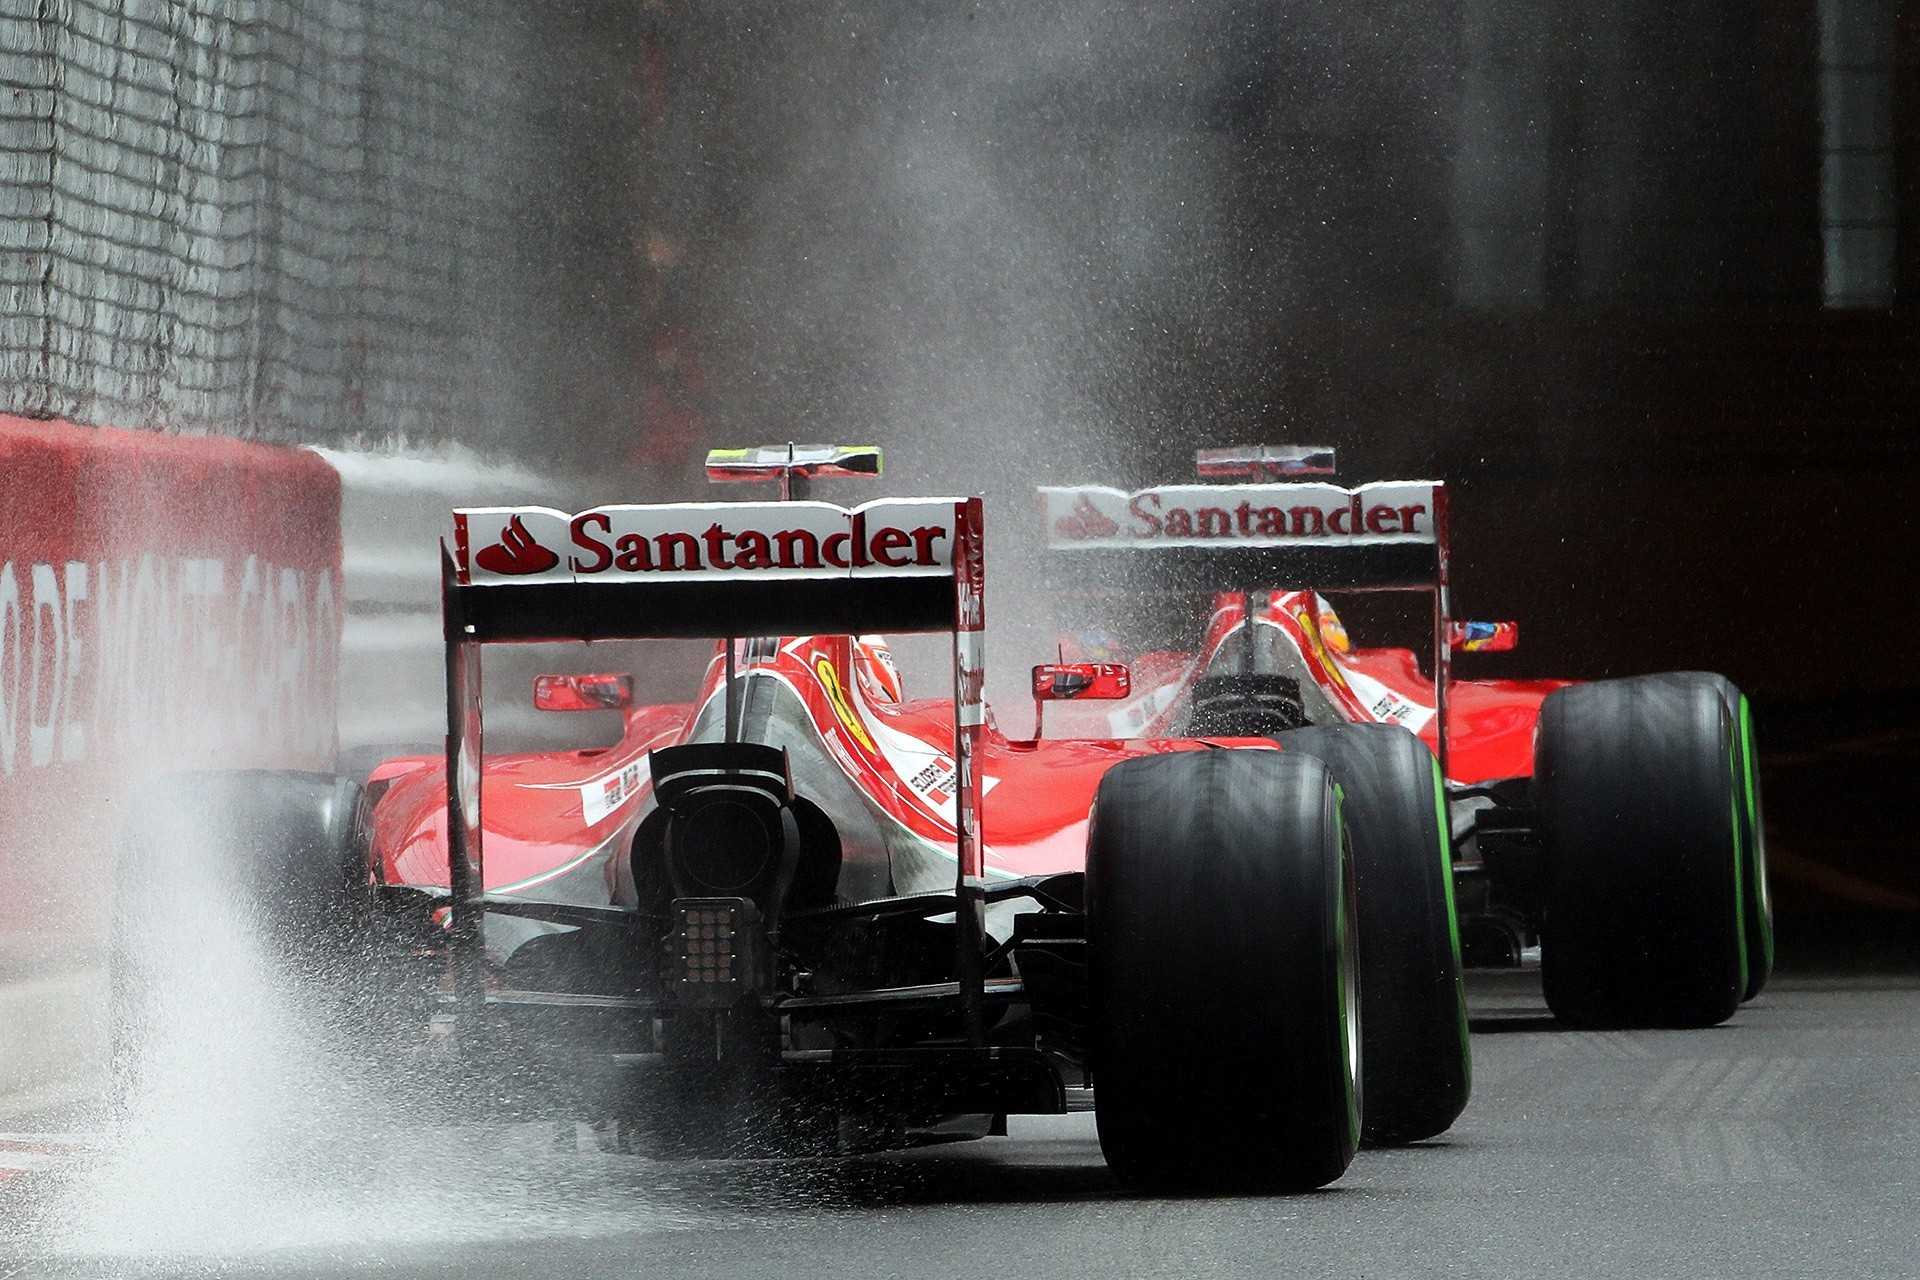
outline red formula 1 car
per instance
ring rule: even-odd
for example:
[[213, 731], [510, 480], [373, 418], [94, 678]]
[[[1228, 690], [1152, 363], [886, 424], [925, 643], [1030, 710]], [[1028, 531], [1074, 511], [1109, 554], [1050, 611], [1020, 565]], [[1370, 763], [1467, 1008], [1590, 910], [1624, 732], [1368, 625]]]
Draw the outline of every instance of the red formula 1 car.
[[[1436, 482], [1381, 482], [1349, 489], [1276, 477], [1332, 473], [1332, 449], [1257, 446], [1201, 452], [1201, 474], [1239, 483], [1169, 485], [1133, 493], [1089, 485], [1040, 491], [1054, 588], [1108, 614], [1104, 628], [1075, 635], [1077, 656], [1129, 663], [1130, 694], [1115, 706], [1053, 713], [1051, 728], [1066, 733], [1266, 735], [1285, 745], [1352, 725], [1395, 724], [1417, 733], [1442, 762], [1468, 962], [1515, 965], [1537, 945], [1546, 997], [1560, 1019], [1583, 1026], [1709, 1025], [1723, 1020], [1767, 981], [1774, 947], [1748, 700], [1721, 675], [1678, 673], [1585, 683], [1556, 680], [1453, 680], [1450, 653], [1514, 648], [1517, 624], [1454, 621], [1449, 600], [1446, 487]], [[1355, 648], [1324, 591], [1425, 591], [1434, 601], [1430, 664], [1424, 671], [1411, 648]], [[1169, 595], [1204, 604], [1204, 624], [1186, 610], [1189, 644], [1135, 655], [1127, 647], [1128, 616], [1165, 610]]]
[[[1468, 1096], [1465, 1021], [1430, 752], [1409, 734], [1389, 728], [1301, 750], [1216, 734], [1017, 742], [998, 732], [983, 703], [981, 501], [941, 497], [842, 507], [810, 501], [462, 510], [444, 559], [449, 723], [446, 754], [389, 760], [368, 781], [301, 774], [204, 774], [150, 796], [129, 826], [115, 936], [123, 1071], [138, 1080], [142, 1000], [161, 976], [142, 963], [140, 940], [180, 911], [158, 887], [185, 842], [259, 918], [298, 973], [358, 977], [325, 986], [374, 1047], [406, 1045], [430, 1027], [440, 1094], [493, 1108], [538, 1106], [619, 1119], [639, 1144], [689, 1152], [838, 1152], [988, 1134], [1009, 1115], [1093, 1107], [1108, 1163], [1130, 1185], [1303, 1188], [1337, 1179], [1362, 1139], [1405, 1142], [1445, 1130]], [[541, 678], [541, 707], [619, 709], [625, 729], [609, 749], [485, 755], [479, 697], [482, 648], [506, 642], [717, 637], [687, 700], [635, 707], [630, 674]], [[878, 470], [874, 451], [786, 450], [715, 455], [714, 470], [802, 488], [808, 475]], [[953, 634], [952, 696], [905, 701], [880, 631]], [[1362, 1066], [1361, 968], [1386, 974], [1365, 997], [1394, 1051]], [[1097, 665], [1036, 668], [1041, 688], [1102, 692]], [[1393, 891], [1359, 928], [1355, 877]]]

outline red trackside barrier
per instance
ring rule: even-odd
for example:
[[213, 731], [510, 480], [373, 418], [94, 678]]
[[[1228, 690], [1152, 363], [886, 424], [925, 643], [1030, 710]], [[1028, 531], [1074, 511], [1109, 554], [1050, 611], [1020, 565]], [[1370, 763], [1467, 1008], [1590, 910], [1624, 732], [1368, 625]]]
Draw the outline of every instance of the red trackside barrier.
[[340, 481], [336, 471], [311, 452], [214, 437], [184, 437], [0, 417], [0, 982], [23, 969], [90, 961], [104, 939], [120, 799], [138, 782], [160, 771], [230, 767], [326, 767], [333, 757], [341, 591]]

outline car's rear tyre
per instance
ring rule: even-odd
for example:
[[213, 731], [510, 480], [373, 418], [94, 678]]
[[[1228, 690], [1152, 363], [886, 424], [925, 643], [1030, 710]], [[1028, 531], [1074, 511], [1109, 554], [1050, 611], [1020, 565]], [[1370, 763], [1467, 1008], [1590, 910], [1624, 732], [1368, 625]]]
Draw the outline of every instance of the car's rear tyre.
[[[110, 937], [113, 1067], [116, 1082], [127, 1087], [138, 1075], [141, 1052], [166, 1010], [183, 972], [237, 936], [272, 976], [325, 996], [327, 1021], [341, 1030], [361, 1032], [379, 994], [371, 990], [371, 919], [368, 911], [365, 796], [357, 782], [325, 774], [248, 770], [169, 775], [149, 784], [129, 806], [122, 827]], [[230, 974], [236, 986], [254, 975]]]
[[1263, 750], [1202, 750], [1132, 760], [1109, 770], [1097, 793], [1088, 843], [1089, 976], [1093, 1025], [1092, 1066], [1100, 1143], [1111, 1169], [1129, 1187], [1175, 1191], [1315, 1188], [1341, 1176], [1357, 1148], [1360, 1120], [1360, 1017], [1351, 864], [1346, 856], [1338, 796], [1329, 769], [1314, 757]]
[[1697, 1027], [1717, 1024], [1733, 1014], [1748, 986], [1738, 802], [1745, 782], [1736, 780], [1736, 722], [1712, 679], [1694, 675], [1668, 675], [1597, 682], [1558, 689], [1543, 703], [1536, 742], [1535, 788], [1546, 867], [1545, 914], [1541, 933], [1543, 989], [1550, 1009], [1564, 1023], [1582, 1028]]
[[1734, 721], [1735, 775], [1739, 813], [1743, 913], [1748, 978], [1742, 1001], [1757, 997], [1771, 976], [1775, 952], [1773, 912], [1765, 851], [1764, 813], [1750, 701], [1727, 677], [1710, 673], [1676, 673], [1675, 679], [1699, 679], [1712, 683], [1719, 691]]
[[1437, 762], [1423, 740], [1399, 726], [1356, 724], [1308, 727], [1277, 736], [1284, 750], [1312, 755], [1326, 763], [1341, 788], [1357, 891], [1364, 1064], [1363, 1138], [1382, 1146], [1420, 1141], [1446, 1131], [1463, 1110], [1471, 1092], [1471, 1059], [1458, 929], [1453, 898], [1451, 844], [1442, 816], [1445, 802]]

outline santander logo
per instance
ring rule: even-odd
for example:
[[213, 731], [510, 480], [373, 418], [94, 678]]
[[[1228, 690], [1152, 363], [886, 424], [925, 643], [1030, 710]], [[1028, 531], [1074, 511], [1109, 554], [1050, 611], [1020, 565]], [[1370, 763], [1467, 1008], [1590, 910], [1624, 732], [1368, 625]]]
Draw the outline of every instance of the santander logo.
[[1097, 509], [1087, 495], [1082, 492], [1069, 512], [1054, 522], [1054, 531], [1061, 538], [1075, 540], [1110, 537], [1120, 532], [1118, 523]]
[[525, 527], [521, 517], [515, 514], [501, 532], [501, 542], [480, 549], [474, 556], [474, 564], [489, 572], [509, 576], [519, 576], [545, 572], [559, 564], [559, 555], [537, 543]]

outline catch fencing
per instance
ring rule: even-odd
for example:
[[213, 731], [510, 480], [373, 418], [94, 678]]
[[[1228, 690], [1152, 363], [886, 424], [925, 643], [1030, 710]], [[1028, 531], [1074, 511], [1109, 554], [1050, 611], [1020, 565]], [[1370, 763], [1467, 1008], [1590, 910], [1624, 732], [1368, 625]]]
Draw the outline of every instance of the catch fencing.
[[522, 204], [543, 154], [534, 94], [542, 91], [539, 24], [505, 0], [0, 0], [0, 410], [29, 417], [321, 443], [372, 434], [432, 441], [474, 424], [524, 420], [522, 389], [504, 380], [536, 274], [516, 247]]

